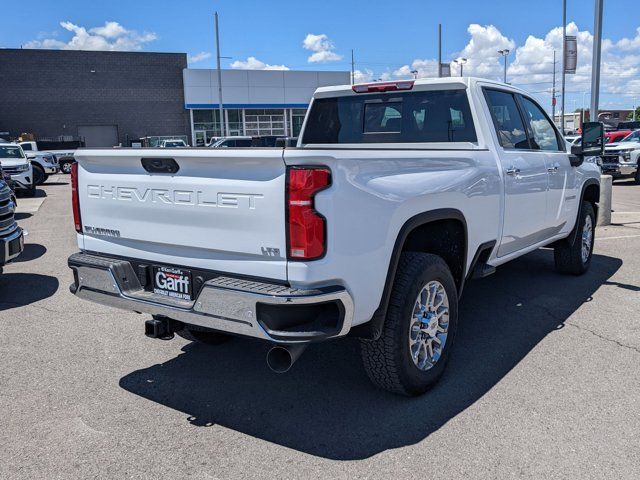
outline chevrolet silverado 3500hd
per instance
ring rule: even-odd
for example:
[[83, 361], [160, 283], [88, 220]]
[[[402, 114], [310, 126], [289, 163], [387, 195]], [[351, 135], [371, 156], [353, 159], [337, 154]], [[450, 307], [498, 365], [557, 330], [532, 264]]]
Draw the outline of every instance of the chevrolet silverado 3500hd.
[[602, 124], [585, 124], [582, 145], [570, 149], [543, 109], [525, 92], [504, 84], [474, 78], [448, 78], [319, 88], [315, 93], [295, 149], [79, 149], [72, 175], [74, 218], [80, 252], [68, 258], [76, 280], [70, 289], [78, 296], [99, 303], [153, 315], [144, 325], [147, 336], [170, 339], [173, 335], [215, 344], [231, 334], [256, 337], [275, 343], [266, 360], [275, 371], [286, 371], [309, 343], [349, 335], [360, 337], [363, 363], [374, 384], [393, 392], [414, 396], [423, 393], [441, 376], [455, 339], [459, 299], [466, 280], [491, 274], [495, 267], [542, 246], [553, 246], [558, 271], [579, 275], [588, 269], [592, 255], [600, 173], [592, 155], [601, 155], [604, 143]]

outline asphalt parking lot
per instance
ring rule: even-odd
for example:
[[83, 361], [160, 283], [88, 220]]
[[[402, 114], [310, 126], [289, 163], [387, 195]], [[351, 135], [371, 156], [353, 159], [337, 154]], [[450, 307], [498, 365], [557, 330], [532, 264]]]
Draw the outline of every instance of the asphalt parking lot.
[[592, 268], [583, 278], [554, 274], [551, 250], [540, 250], [500, 268], [494, 276], [468, 284], [462, 304], [460, 336], [445, 378], [429, 395], [412, 399], [396, 397], [371, 387], [361, 366], [356, 340], [346, 340], [310, 347], [288, 375], [273, 375], [265, 365], [266, 344], [239, 338], [215, 348], [176, 339], [165, 342], [143, 336], [143, 317], [80, 301], [67, 290], [73, 279], [65, 261], [77, 249], [71, 215], [69, 178], [59, 174], [42, 187], [37, 199], [19, 199], [19, 222], [29, 233], [24, 254], [0, 278], [0, 478], [431, 478], [638, 478], [640, 470], [640, 187], [627, 182], [614, 184], [613, 226], [598, 229]]

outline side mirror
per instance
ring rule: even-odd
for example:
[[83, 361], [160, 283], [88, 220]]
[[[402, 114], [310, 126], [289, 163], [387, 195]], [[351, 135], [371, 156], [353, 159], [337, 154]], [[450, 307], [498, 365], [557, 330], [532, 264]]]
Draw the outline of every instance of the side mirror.
[[572, 166], [578, 166], [582, 164], [585, 156], [602, 156], [604, 153], [605, 140], [604, 133], [604, 125], [600, 122], [585, 122], [582, 128], [581, 145], [572, 145], [571, 149], [570, 162]]
[[585, 122], [583, 125], [582, 140], [582, 155], [587, 156], [602, 156], [604, 153], [605, 140], [604, 133], [604, 125], [600, 122]]

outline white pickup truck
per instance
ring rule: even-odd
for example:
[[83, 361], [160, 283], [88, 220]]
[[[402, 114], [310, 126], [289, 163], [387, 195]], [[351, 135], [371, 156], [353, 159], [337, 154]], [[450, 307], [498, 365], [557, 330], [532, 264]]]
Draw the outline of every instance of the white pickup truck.
[[504, 84], [469, 77], [322, 87], [315, 94], [295, 149], [78, 149], [72, 176], [74, 218], [80, 252], [68, 258], [76, 279], [70, 290], [81, 298], [153, 316], [144, 324], [147, 336], [168, 339], [175, 333], [192, 340], [217, 343], [232, 335], [255, 337], [275, 343], [266, 358], [274, 371], [286, 371], [309, 343], [348, 335], [360, 337], [363, 362], [374, 384], [405, 396], [424, 393], [442, 374], [453, 345], [458, 321], [458, 302], [467, 279], [492, 274], [496, 267], [542, 246], [554, 246], [557, 270], [578, 275], [588, 270], [592, 255], [600, 173], [592, 155], [601, 154], [604, 145], [602, 124], [585, 124], [582, 145], [570, 149], [543, 109], [525, 92]]
[[47, 179], [49, 175], [57, 173], [62, 170], [65, 173], [70, 173], [70, 165], [75, 161], [73, 157], [75, 149], [55, 149], [42, 151], [37, 141], [22, 141], [18, 143], [22, 148], [34, 166], [36, 181], [36, 185], [44, 183]]

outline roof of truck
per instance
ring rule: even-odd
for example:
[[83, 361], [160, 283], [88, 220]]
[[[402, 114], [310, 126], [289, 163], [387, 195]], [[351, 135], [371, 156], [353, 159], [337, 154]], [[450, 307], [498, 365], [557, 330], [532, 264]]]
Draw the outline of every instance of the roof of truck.
[[[527, 93], [521, 89], [512, 85], [489, 79], [477, 77], [468, 77], [422, 78], [413, 80], [411, 79], [396, 79], [387, 81], [359, 83], [355, 85], [379, 85], [409, 82], [413, 82], [413, 87], [411, 90], [423, 90], [419, 87], [441, 86], [453, 88], [470, 87], [474, 86], [478, 83], [491, 84], [519, 92]], [[353, 89], [354, 85], [346, 85], [320, 87], [316, 90], [316, 94], [320, 94], [322, 96], [334, 94], [354, 94]], [[401, 90], [405, 92], [410, 90]]]

